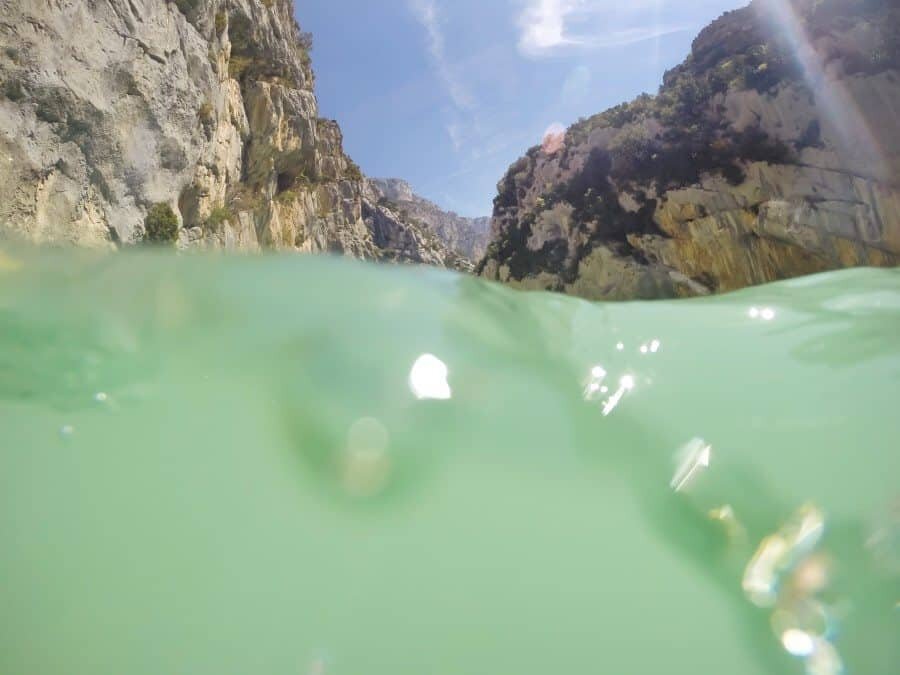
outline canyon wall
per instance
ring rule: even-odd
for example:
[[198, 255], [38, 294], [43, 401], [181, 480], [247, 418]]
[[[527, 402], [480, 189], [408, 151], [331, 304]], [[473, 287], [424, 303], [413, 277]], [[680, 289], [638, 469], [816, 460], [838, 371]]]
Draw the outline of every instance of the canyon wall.
[[547, 138], [513, 165], [498, 186], [490, 247], [478, 270], [483, 276], [525, 288], [561, 291], [593, 299], [657, 298], [703, 295], [794, 276], [850, 266], [891, 266], [900, 263], [900, 9], [894, 0], [757, 0], [746, 8], [726, 14], [699, 34], [685, 63], [668, 72], [657, 96], [646, 96], [572, 125], [563, 136]]
[[33, 242], [108, 247], [137, 243], [145, 237], [145, 217], [155, 204], [169, 204], [178, 219], [177, 245], [182, 248], [265, 249], [340, 253], [360, 258], [441, 264], [455, 257], [436, 240], [419, 250], [413, 224], [400, 220], [380, 222], [381, 230], [373, 230], [372, 219], [379, 206], [366, 202], [367, 184], [358, 166], [344, 153], [338, 123], [319, 117], [310, 58], [311, 38], [297, 25], [290, 0], [0, 0], [0, 235]]

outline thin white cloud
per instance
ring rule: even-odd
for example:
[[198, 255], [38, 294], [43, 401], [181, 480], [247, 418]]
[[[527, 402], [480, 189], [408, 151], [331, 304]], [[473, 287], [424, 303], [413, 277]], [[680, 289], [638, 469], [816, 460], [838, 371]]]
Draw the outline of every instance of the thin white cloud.
[[446, 125], [446, 131], [454, 147], [457, 152], [461, 149], [463, 141], [463, 130], [461, 125], [455, 121]]
[[566, 33], [566, 20], [584, 4], [581, 0], [528, 0], [519, 17], [520, 37], [519, 46], [521, 51], [527, 54], [536, 55], [553, 48], [573, 44], [577, 41]]
[[[522, 54], [531, 57], [539, 57], [552, 54], [562, 48], [607, 48], [623, 46], [654, 39], [670, 34], [690, 29], [687, 25], [664, 24], [659, 22], [660, 9], [667, 0], [523, 0], [516, 22], [520, 30], [519, 49]], [[602, 26], [601, 30], [574, 32], [572, 26], [592, 20]], [[632, 27], [637, 22], [646, 24], [639, 27]]]
[[590, 46], [603, 47], [612, 47], [623, 46], [651, 40], [668, 35], [691, 30], [692, 26], [678, 25], [658, 25], [648, 27], [625, 29], [610, 32], [589, 43]]
[[467, 88], [457, 75], [446, 56], [445, 41], [440, 22], [438, 7], [435, 0], [409, 0], [409, 6], [415, 16], [425, 30], [428, 49], [438, 75], [444, 86], [454, 106], [460, 110], [468, 110], [473, 107], [474, 101]]

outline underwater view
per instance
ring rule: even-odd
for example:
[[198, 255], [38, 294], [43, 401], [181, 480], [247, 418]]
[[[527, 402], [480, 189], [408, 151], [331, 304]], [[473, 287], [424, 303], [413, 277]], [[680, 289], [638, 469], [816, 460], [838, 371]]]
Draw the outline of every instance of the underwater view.
[[713, 298], [657, 303], [596, 304], [561, 296], [515, 292], [465, 275], [427, 268], [387, 268], [339, 259], [280, 256], [252, 258], [186, 256], [152, 252], [115, 255], [7, 249], [0, 258], [0, 542], [0, 670], [6, 673], [476, 673], [631, 672], [769, 674], [891, 673], [900, 661], [900, 525], [897, 391], [900, 384], [900, 273], [849, 269]]

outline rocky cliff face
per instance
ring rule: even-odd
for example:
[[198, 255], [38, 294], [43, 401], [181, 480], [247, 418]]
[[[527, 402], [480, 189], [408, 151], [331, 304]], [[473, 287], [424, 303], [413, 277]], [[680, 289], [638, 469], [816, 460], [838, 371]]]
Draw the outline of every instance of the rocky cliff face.
[[474, 272], [474, 263], [460, 254], [439, 237], [429, 225], [413, 216], [400, 204], [386, 199], [378, 181], [366, 179], [363, 192], [363, 215], [366, 226], [372, 233], [374, 242], [380, 252], [380, 258], [387, 262], [434, 265], [466, 272]]
[[747, 8], [726, 14], [699, 35], [686, 62], [668, 73], [657, 97], [647, 96], [573, 125], [562, 139], [549, 139], [513, 165], [498, 187], [489, 251], [479, 270], [484, 276], [528, 288], [553, 289], [599, 300], [688, 296], [728, 290], [787, 277], [856, 265], [896, 265], [900, 260], [900, 8], [895, 0], [757, 0]]
[[369, 179], [371, 189], [378, 194], [381, 203], [405, 214], [408, 219], [421, 223], [437, 235], [452, 251], [474, 263], [479, 261], [485, 254], [490, 234], [490, 218], [467, 218], [452, 212], [445, 211], [432, 202], [415, 194], [411, 186], [404, 180], [394, 179]]
[[319, 118], [309, 57], [310, 39], [295, 23], [292, 0], [0, 0], [0, 231], [36, 242], [63, 242], [102, 246], [140, 241], [146, 213], [154, 203], [168, 202], [180, 218], [179, 246], [248, 249], [270, 248], [313, 252], [332, 251], [363, 258], [440, 261], [430, 253], [389, 250], [390, 241], [372, 231], [364, 217], [364, 180], [357, 166], [343, 153], [341, 131], [335, 122]]

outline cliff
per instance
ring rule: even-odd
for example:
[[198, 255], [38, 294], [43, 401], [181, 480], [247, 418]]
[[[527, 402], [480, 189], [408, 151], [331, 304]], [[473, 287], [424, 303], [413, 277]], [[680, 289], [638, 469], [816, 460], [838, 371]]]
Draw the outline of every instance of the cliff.
[[403, 205], [386, 199], [376, 180], [366, 179], [363, 190], [363, 215], [365, 224], [372, 234], [374, 243], [380, 250], [380, 259], [386, 262], [420, 264], [444, 267], [470, 273], [474, 271], [474, 263], [456, 250], [437, 234], [430, 224], [411, 215]]
[[358, 167], [344, 153], [338, 123], [319, 117], [310, 58], [311, 38], [295, 23], [292, 0], [7, 0], [0, 2], [0, 233], [36, 242], [64, 242], [97, 247], [133, 243], [143, 239], [145, 216], [155, 203], [168, 203], [179, 218], [178, 245], [183, 248], [274, 249], [341, 253], [362, 258], [419, 261], [423, 254], [384, 249], [364, 219], [364, 179]]
[[490, 217], [468, 218], [442, 209], [432, 202], [416, 194], [408, 183], [401, 179], [369, 179], [372, 189], [379, 195], [379, 201], [405, 214], [410, 219], [423, 224], [438, 236], [451, 250], [474, 263], [479, 261], [485, 254], [490, 234]]
[[699, 34], [686, 61], [667, 73], [657, 97], [645, 96], [569, 127], [563, 139], [548, 139], [514, 164], [497, 187], [490, 248], [478, 269], [484, 276], [526, 288], [551, 289], [594, 299], [656, 298], [701, 295], [829, 269], [861, 265], [890, 266], [900, 263], [900, 13], [896, 0], [757, 0], [746, 8], [726, 14]]

